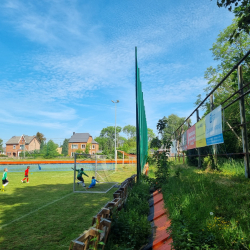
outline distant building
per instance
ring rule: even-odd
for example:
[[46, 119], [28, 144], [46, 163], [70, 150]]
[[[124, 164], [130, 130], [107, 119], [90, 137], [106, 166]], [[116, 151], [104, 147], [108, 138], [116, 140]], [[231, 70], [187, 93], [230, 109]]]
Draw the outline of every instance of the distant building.
[[59, 154], [62, 154], [62, 147], [59, 147], [56, 149]]
[[23, 135], [21, 136], [14, 136], [6, 142], [6, 155], [10, 157], [17, 157], [19, 156], [21, 152], [29, 151], [40, 150], [40, 144], [36, 137], [34, 136]]
[[89, 151], [89, 154], [96, 154], [99, 149], [99, 145], [92, 137], [89, 133], [77, 133], [73, 132], [73, 134], [69, 140], [68, 147], [68, 155], [70, 156], [74, 156], [74, 153], [78, 150], [80, 149], [81, 151], [85, 152], [87, 144], [87, 143], [91, 144]]

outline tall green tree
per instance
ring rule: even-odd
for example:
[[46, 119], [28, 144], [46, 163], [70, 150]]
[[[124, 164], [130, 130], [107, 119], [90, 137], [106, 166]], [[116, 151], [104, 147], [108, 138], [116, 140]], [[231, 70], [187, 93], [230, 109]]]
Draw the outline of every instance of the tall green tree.
[[68, 147], [69, 139], [64, 139], [62, 147], [62, 153], [64, 156], [68, 155]]
[[[115, 127], [113, 126], [109, 126], [107, 127], [102, 129], [99, 137], [105, 139], [104, 141], [103, 139], [103, 152], [108, 155], [109, 154], [114, 154], [115, 136]], [[123, 129], [119, 126], [117, 126], [116, 129], [116, 138], [118, 142], [119, 140], [119, 134], [122, 130]]]
[[45, 144], [42, 150], [42, 153], [45, 159], [46, 157], [47, 159], [56, 157], [60, 154], [57, 152], [58, 144], [55, 143], [51, 140], [49, 140], [47, 144]]
[[228, 9], [229, 11], [234, 13], [237, 18], [235, 24], [235, 25], [231, 31], [229, 36], [229, 40], [231, 43], [237, 40], [238, 37], [243, 33], [249, 34], [250, 32], [250, 1], [248, 0], [217, 0], [217, 3], [218, 7], [224, 7]]
[[0, 151], [3, 151], [3, 141], [0, 137]]
[[[230, 42], [230, 37], [234, 29], [237, 29], [237, 20], [234, 20], [233, 23], [221, 32], [219, 34], [211, 49], [214, 59], [218, 63], [216, 67], [208, 67], [205, 73], [205, 78], [207, 81], [207, 86], [204, 90], [207, 95], [221, 80], [243, 56], [250, 48], [250, 36], [242, 31], [232, 44]], [[218, 106], [238, 89], [238, 84], [237, 71], [234, 71], [214, 93], [214, 107]], [[224, 115], [225, 121], [224, 126], [225, 130], [229, 129], [228, 123], [233, 127], [237, 124], [240, 124], [239, 105], [238, 101], [231, 106], [224, 110]], [[230, 130], [223, 133], [225, 145], [227, 152], [241, 152], [242, 148], [241, 143]], [[250, 59], [249, 57], [242, 63], [243, 71], [243, 79], [244, 83], [250, 82]], [[245, 97], [246, 106], [245, 104], [247, 120], [250, 121], [250, 98], [247, 94]], [[209, 100], [202, 106], [205, 110], [205, 115], [211, 112]], [[236, 127], [234, 130], [237, 135], [241, 138], [241, 132], [240, 127]], [[198, 96], [196, 104], [199, 104], [201, 100], [201, 96]], [[248, 91], [249, 87], [246, 87], [244, 91]], [[250, 137], [249, 125], [248, 127], [248, 134]], [[231, 101], [238, 96], [236, 95]]]
[[136, 136], [136, 127], [132, 125], [126, 125], [123, 129], [123, 133], [124, 133], [126, 134], [128, 139], [130, 139]]
[[[163, 117], [161, 120], [165, 122], [165, 126], [163, 130], [162, 130], [164, 134], [165, 135], [170, 138], [171, 137], [173, 137], [173, 133], [176, 131], [178, 127], [182, 125], [186, 118], [184, 117], [180, 117], [174, 114], [172, 114], [167, 117]], [[181, 135], [182, 133], [188, 129], [188, 124], [184, 124], [182, 128], [177, 131], [175, 136], [177, 137]], [[189, 123], [191, 126], [191, 122], [189, 119]]]
[[40, 144], [42, 143], [40, 142], [45, 142], [46, 140], [45, 136], [43, 136], [45, 135], [39, 132], [37, 132], [36, 135], [36, 137]]
[[155, 136], [154, 131], [153, 133], [153, 129], [148, 128], [147, 131], [148, 129], [147, 133], [148, 131], [148, 142], [150, 143]]

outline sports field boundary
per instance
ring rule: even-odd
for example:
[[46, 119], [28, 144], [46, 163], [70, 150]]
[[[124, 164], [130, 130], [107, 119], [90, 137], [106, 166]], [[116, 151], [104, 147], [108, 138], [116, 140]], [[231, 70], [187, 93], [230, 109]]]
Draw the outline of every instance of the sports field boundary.
[[50, 205], [56, 203], [56, 202], [61, 200], [73, 194], [73, 193], [74, 192], [70, 193], [58, 199], [48, 203], [45, 205], [41, 206], [41, 207], [34, 210], [16, 219], [15, 219], [8, 223], [1, 226], [0, 225], [0, 230], [4, 228], [2, 227], [5, 227], [12, 224], [13, 223], [22, 219], [33, 213], [34, 213]]
[[[47, 164], [74, 164], [74, 160], [70, 161], [63, 161], [61, 160], [57, 161], [51, 160], [49, 161], [0, 161], [0, 165], [26, 165]], [[132, 164], [138, 162], [135, 160], [118, 160], [117, 159], [117, 164]], [[98, 163], [115, 164], [116, 162], [116, 161], [112, 160], [108, 160], [106, 161], [98, 161]], [[76, 162], [79, 163], [84, 164], [88, 164], [92, 163], [93, 164], [97, 162], [95, 161], [85, 161], [83, 162]]]

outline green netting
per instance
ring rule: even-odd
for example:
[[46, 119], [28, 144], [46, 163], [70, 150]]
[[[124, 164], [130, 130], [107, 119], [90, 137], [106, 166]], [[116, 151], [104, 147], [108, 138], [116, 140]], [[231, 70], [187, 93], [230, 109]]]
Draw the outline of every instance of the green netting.
[[147, 160], [148, 146], [148, 142], [147, 125], [145, 109], [143, 95], [142, 89], [142, 85], [140, 79], [140, 71], [138, 67], [137, 60], [137, 48], [135, 48], [136, 69], [136, 114], [137, 140], [137, 171], [138, 175], [141, 173]]

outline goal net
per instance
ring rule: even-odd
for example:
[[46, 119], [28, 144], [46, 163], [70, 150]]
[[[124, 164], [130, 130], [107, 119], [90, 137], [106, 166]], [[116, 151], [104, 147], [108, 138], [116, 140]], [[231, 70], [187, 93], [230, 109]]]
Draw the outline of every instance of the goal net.
[[107, 192], [118, 184], [118, 180], [114, 181], [111, 174], [115, 171], [115, 165], [111, 162], [107, 161], [106, 156], [102, 155], [94, 155], [75, 153], [74, 158], [74, 180], [73, 191], [83, 193], [105, 193]]

